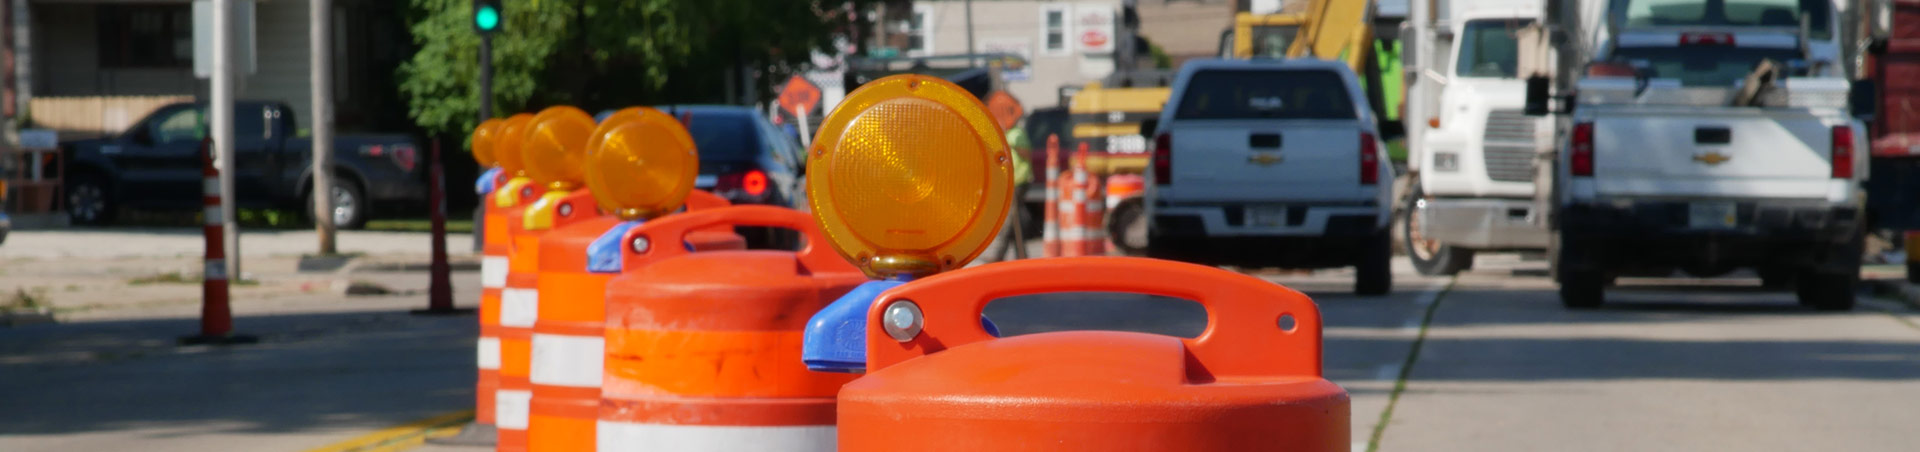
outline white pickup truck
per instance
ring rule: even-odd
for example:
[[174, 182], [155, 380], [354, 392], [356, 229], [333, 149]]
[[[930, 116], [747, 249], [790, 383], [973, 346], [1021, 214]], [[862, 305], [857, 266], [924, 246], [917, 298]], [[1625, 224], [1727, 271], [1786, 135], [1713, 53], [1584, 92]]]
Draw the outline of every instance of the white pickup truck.
[[1356, 267], [1355, 293], [1366, 295], [1386, 294], [1391, 288], [1389, 220], [1391, 168], [1378, 139], [1376, 124], [1356, 75], [1342, 62], [1311, 60], [1208, 60], [1187, 62], [1175, 80], [1171, 97], [1158, 120], [1143, 124], [1143, 135], [1155, 137], [1145, 199], [1148, 211], [1148, 256], [1216, 265], [1301, 268]]
[[[1707, 278], [1750, 267], [1769, 285], [1794, 285], [1801, 304], [1824, 310], [1851, 309], [1861, 260], [1865, 129], [1846, 109], [1850, 85], [1836, 61], [1822, 57], [1820, 31], [1830, 34], [1842, 24], [1825, 1], [1658, 3], [1644, 0], [1587, 3], [1580, 11], [1571, 0], [1549, 10], [1549, 21], [1569, 38], [1550, 48], [1561, 57], [1552, 86], [1563, 96], [1562, 112], [1555, 117], [1557, 154], [1548, 195], [1555, 229], [1550, 253], [1564, 306], [1587, 309], [1604, 303], [1604, 288], [1617, 276], [1663, 276], [1676, 270]], [[1529, 103], [1545, 107], [1547, 90], [1535, 90]]]

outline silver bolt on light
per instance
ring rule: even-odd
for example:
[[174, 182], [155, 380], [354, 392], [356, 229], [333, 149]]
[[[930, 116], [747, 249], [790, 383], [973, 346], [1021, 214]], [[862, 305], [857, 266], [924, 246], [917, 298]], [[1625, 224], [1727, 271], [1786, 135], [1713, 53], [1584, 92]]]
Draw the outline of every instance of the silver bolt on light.
[[650, 248], [650, 242], [645, 236], [634, 238], [630, 245], [630, 246], [634, 252], [643, 254], [648, 252]]
[[558, 216], [565, 217], [570, 216], [573, 211], [573, 206], [569, 203], [563, 203], [558, 206], [557, 210]]
[[882, 322], [882, 328], [889, 336], [900, 342], [910, 341], [920, 333], [924, 325], [924, 316], [917, 304], [909, 300], [899, 300], [889, 304], [883, 313]]

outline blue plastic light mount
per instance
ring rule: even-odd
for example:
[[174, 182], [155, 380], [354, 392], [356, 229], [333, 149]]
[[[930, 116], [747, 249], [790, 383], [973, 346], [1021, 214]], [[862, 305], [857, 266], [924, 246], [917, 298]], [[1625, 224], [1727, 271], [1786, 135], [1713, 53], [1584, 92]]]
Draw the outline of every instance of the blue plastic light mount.
[[811, 371], [825, 372], [862, 373], [866, 368], [867, 314], [882, 292], [907, 282], [898, 280], [876, 280], [861, 284], [814, 315], [808, 323], [803, 336], [802, 359]]

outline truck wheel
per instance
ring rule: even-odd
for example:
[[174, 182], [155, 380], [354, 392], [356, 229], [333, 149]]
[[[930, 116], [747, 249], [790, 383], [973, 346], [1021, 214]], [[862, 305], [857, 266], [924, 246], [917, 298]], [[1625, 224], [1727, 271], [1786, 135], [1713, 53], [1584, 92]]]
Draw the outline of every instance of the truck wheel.
[[1564, 307], [1571, 309], [1596, 309], [1604, 303], [1604, 289], [1608, 282], [1606, 277], [1594, 271], [1564, 271], [1560, 271], [1559, 292], [1560, 299]]
[[1392, 261], [1391, 236], [1383, 232], [1362, 247], [1360, 259], [1356, 264], [1355, 294], [1363, 296], [1377, 296], [1390, 294], [1392, 283], [1391, 259]]
[[1436, 240], [1428, 240], [1421, 235], [1416, 211], [1421, 208], [1420, 194], [1415, 187], [1413, 202], [1401, 209], [1401, 221], [1396, 222], [1400, 229], [1401, 237], [1413, 266], [1420, 274], [1428, 276], [1451, 276], [1472, 267], [1474, 254], [1473, 250], [1446, 245]]
[[[363, 192], [358, 186], [350, 180], [342, 177], [336, 176], [331, 187], [333, 194], [330, 198], [332, 205], [331, 219], [336, 229], [353, 230], [363, 228], [367, 219], [368, 204]], [[310, 192], [305, 211], [310, 219], [312, 218], [314, 201]]]
[[66, 208], [72, 224], [95, 226], [111, 224], [115, 215], [117, 207], [105, 178], [98, 175], [89, 173], [70, 178], [66, 188], [67, 203]]
[[1142, 199], [1138, 197], [1129, 197], [1121, 202], [1108, 212], [1106, 227], [1111, 241], [1119, 251], [1128, 256], [1144, 256], [1148, 243], [1145, 211]]
[[1810, 273], [1802, 275], [1798, 282], [1796, 293], [1799, 303], [1821, 311], [1844, 311], [1852, 309], [1856, 301], [1855, 285], [1857, 276], [1849, 274]]

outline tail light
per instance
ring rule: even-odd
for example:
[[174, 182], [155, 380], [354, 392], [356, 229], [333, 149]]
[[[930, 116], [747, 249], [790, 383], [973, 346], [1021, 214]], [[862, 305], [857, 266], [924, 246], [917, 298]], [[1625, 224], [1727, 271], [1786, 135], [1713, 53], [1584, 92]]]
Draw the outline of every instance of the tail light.
[[766, 193], [769, 185], [767, 175], [762, 171], [757, 169], [723, 175], [718, 178], [715, 187], [716, 191], [740, 190], [750, 196], [758, 197]]
[[1679, 37], [1678, 44], [1682, 46], [1735, 46], [1735, 41], [1734, 35], [1730, 33], [1682, 33]]
[[410, 172], [414, 170], [418, 164], [418, 157], [416, 149], [410, 145], [402, 145], [394, 145], [391, 151], [391, 157], [395, 164], [405, 171]]
[[1837, 179], [1848, 179], [1853, 178], [1855, 149], [1853, 132], [1850, 126], [1837, 126], [1832, 129], [1831, 136], [1831, 177]]
[[1171, 135], [1167, 133], [1161, 133], [1155, 139], [1155, 145], [1153, 151], [1153, 168], [1156, 184], [1165, 185], [1171, 183], [1171, 162], [1172, 140]]
[[1579, 123], [1573, 127], [1570, 154], [1570, 171], [1573, 176], [1592, 176], [1594, 172], [1594, 135], [1592, 123]]
[[1630, 64], [1615, 62], [1601, 62], [1592, 64], [1587, 67], [1587, 75], [1590, 77], [1635, 77], [1638, 71]]
[[1360, 154], [1359, 158], [1360, 166], [1360, 183], [1364, 185], [1374, 185], [1378, 183], [1379, 175], [1379, 159], [1376, 139], [1373, 135], [1363, 132], [1360, 136]]

